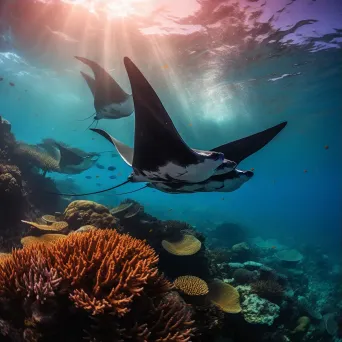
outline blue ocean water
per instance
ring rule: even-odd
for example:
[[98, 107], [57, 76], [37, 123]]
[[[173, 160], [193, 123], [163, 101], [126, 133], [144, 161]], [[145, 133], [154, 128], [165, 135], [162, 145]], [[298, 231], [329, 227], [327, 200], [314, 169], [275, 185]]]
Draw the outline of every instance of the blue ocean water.
[[[207, 310], [186, 298], [180, 288], [166, 295], [184, 311], [184, 301], [191, 304], [199, 334], [191, 340], [238, 342], [287, 341], [340, 342], [342, 337], [341, 262], [342, 232], [342, 48], [342, 2], [338, 0], [64, 0], [1, 0], [0, 8], [0, 341], [13, 341], [12, 336], [45, 336], [39, 341], [64, 335], [60, 326], [72, 331], [67, 341], [79, 341], [90, 322], [87, 315], [70, 307], [65, 288], [52, 289], [52, 296], [63, 313], [55, 320], [56, 334], [48, 335], [43, 317], [54, 318], [55, 308], [40, 316], [35, 311], [38, 297], [28, 295], [24, 305], [14, 296], [19, 319], [13, 319], [7, 300], [6, 265], [11, 247], [25, 247], [22, 237], [35, 238], [42, 233], [31, 228], [41, 224], [45, 213], [68, 222], [69, 233], [93, 222], [88, 222], [63, 212], [69, 202], [80, 199], [94, 201], [111, 209], [126, 200], [134, 200], [133, 212], [108, 215], [120, 231], [147, 241], [160, 257], [158, 268], [171, 283], [181, 276], [198, 276], [210, 285], [219, 280], [234, 287], [240, 309], [235, 311]], [[264, 130], [285, 121], [287, 125], [272, 141], [237, 165], [240, 170], [253, 170], [254, 176], [236, 191], [181, 194], [169, 194], [150, 188], [139, 189], [146, 183], [130, 183], [113, 190], [100, 192], [125, 181], [132, 171], [119, 155], [114, 146], [89, 128], [98, 127], [133, 148], [134, 143], [135, 115], [117, 119], [94, 120], [95, 111], [93, 95], [79, 72], [91, 73], [91, 69], [75, 58], [76, 55], [98, 62], [130, 95], [132, 87], [124, 65], [124, 57], [129, 57], [141, 71], [156, 92], [184, 141], [193, 149], [207, 150]], [[9, 139], [8, 124], [4, 119], [10, 122], [15, 141], [35, 145], [48, 138], [88, 152], [98, 152], [100, 157], [93, 166], [77, 174], [39, 170], [22, 165], [22, 187], [18, 194], [29, 202], [27, 211], [8, 206], [12, 193], [3, 185], [17, 174], [11, 168], [14, 140]], [[99, 330], [106, 338], [91, 341], [112, 341], [108, 326], [122, 333], [122, 327], [133, 322], [154, 327], [156, 320], [141, 311], [152, 312], [137, 300], [132, 306], [132, 315], [109, 325], [105, 314]], [[192, 255], [172, 253], [164, 245], [188, 233], [198, 248]], [[95, 300], [98, 293], [105, 298], [107, 287], [92, 296], [91, 277], [87, 273], [83, 286]], [[56, 195], [47, 194], [52, 184], [60, 193], [63, 206], [55, 206]], [[142, 297], [153, 303], [160, 303], [147, 291]], [[15, 216], [14, 221], [4, 219], [8, 210]], [[306, 324], [302, 330], [296, 331], [303, 316]], [[69, 195], [101, 191], [95, 194], [76, 197]], [[81, 255], [79, 245], [69, 255]], [[80, 321], [70, 328], [68, 318]], [[78, 291], [69, 284], [68, 294]], [[218, 322], [222, 323], [221, 331], [215, 332]], [[153, 159], [153, 155], [147, 153], [144, 157]], [[44, 284], [41, 278], [34, 285]]]
[[[288, 124], [285, 130], [263, 149], [243, 162], [240, 169], [255, 169], [255, 177], [236, 192], [171, 195], [148, 189], [125, 196], [115, 196], [122, 189], [87, 197], [103, 204], [114, 205], [127, 197], [141, 202], [150, 213], [162, 219], [185, 220], [201, 230], [228, 220], [246, 226], [257, 235], [279, 239], [290, 245], [312, 243], [337, 254], [341, 246], [342, 159], [339, 151], [342, 144], [341, 21], [342, 9], [340, 1], [324, 1], [281, 1], [275, 3], [257, 1], [236, 3], [229, 1], [189, 1], [189, 8], [166, 2], [149, 10], [154, 16], [132, 15], [137, 17], [135, 23], [130, 16], [112, 17], [102, 21], [100, 16], [87, 12], [87, 8], [78, 9], [71, 4], [60, 4], [59, 16], [53, 14], [53, 3], [12, 1], [2, 2], [0, 72], [0, 114], [12, 123], [12, 130], [18, 140], [34, 144], [45, 138], [52, 138], [89, 151], [115, 151], [110, 144], [87, 129], [92, 120], [78, 121], [94, 113], [91, 93], [78, 72], [87, 69], [72, 57], [77, 54], [96, 60], [105, 66], [126, 91], [130, 91], [122, 60], [128, 55], [139, 67], [154, 87], [183, 138], [193, 148], [207, 149], [259, 131], [286, 120]], [[105, 169], [94, 167], [78, 175], [48, 174], [52, 179], [72, 182], [79, 192], [95, 191], [114, 185], [128, 176], [130, 169], [119, 157], [104, 152], [99, 160]], [[117, 120], [99, 120], [98, 125], [126, 143], [133, 145], [134, 121], [133, 116]], [[126, 191], [138, 189], [139, 183], [125, 186]], [[116, 167], [114, 180], [109, 178], [113, 173], [106, 168], [112, 165]]]

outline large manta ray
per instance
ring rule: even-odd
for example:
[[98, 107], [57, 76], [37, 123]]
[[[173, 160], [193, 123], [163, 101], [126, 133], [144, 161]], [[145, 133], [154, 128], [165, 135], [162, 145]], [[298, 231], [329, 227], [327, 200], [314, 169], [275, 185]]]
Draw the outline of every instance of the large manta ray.
[[185, 193], [201, 191], [232, 191], [238, 188], [254, 174], [250, 171], [242, 171], [236, 170], [237, 163], [259, 150], [271, 140], [286, 126], [285, 122], [267, 130], [237, 141], [223, 145], [210, 151], [204, 151], [192, 149], [183, 141], [157, 95], [147, 80], [130, 59], [125, 57], [124, 62], [131, 84], [135, 110], [135, 126], [134, 145], [133, 149], [112, 137], [105, 131], [97, 129], [92, 129], [114, 144], [124, 161], [132, 167], [133, 171], [126, 181], [108, 189], [84, 194], [61, 194], [71, 196], [81, 196], [99, 193], [110, 190], [131, 182], [148, 182], [147, 186], [166, 192], [177, 193]]
[[129, 116], [134, 112], [134, 107], [132, 95], [127, 94], [111, 76], [111, 75], [95, 62], [83, 57], [74, 56], [75, 58], [87, 65], [92, 69], [95, 78], [93, 78], [89, 75], [83, 72], [81, 74], [87, 83], [94, 97], [94, 106], [96, 111], [94, 120], [107, 119], [117, 119]]

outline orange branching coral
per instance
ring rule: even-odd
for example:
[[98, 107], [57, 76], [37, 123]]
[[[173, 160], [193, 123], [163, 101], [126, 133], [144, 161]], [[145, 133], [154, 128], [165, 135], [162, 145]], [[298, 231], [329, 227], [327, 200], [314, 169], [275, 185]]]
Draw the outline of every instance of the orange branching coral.
[[163, 240], [162, 243], [163, 248], [168, 252], [175, 255], [181, 256], [192, 255], [198, 252], [201, 248], [201, 243], [195, 236], [187, 234], [185, 234], [180, 241], [172, 242], [166, 241], [168, 240]]
[[27, 221], [22, 220], [22, 222], [30, 225], [40, 230], [47, 231], [61, 231], [67, 228], [68, 228], [68, 223], [63, 221], [57, 222], [53, 222], [52, 224], [48, 225], [41, 224], [33, 222]]
[[[170, 292], [172, 285], [158, 271], [157, 266], [158, 258], [154, 250], [143, 241], [119, 233], [114, 230], [92, 230], [84, 233], [73, 233], [51, 244], [38, 243], [12, 252], [12, 257], [0, 262], [0, 298], [6, 298], [13, 306], [10, 310], [19, 311], [15, 326], [23, 325], [24, 336], [27, 327], [25, 322], [34, 320], [35, 325], [30, 327], [34, 337], [44, 333], [44, 340], [55, 341], [66, 340], [66, 336], [61, 329], [51, 331], [47, 327], [52, 321], [58, 326], [68, 325], [69, 329], [76, 329], [71, 333], [81, 341], [87, 328], [91, 340], [103, 340], [102, 336], [108, 336], [108, 332], [118, 341], [132, 340], [136, 341], [187, 342], [192, 335], [193, 329], [192, 312], [175, 290]], [[56, 312], [65, 313], [65, 318], [59, 324], [54, 317]], [[82, 324], [68, 324], [78, 319]], [[97, 315], [96, 319], [90, 319], [90, 315]], [[70, 310], [71, 305], [79, 309]]]
[[[158, 270], [156, 266], [158, 258], [154, 250], [144, 242], [126, 235], [122, 235], [113, 230], [94, 230], [87, 232], [70, 234], [67, 239], [68, 243], [63, 241], [56, 243], [54, 256], [57, 260], [56, 267], [64, 279], [68, 279], [75, 289], [71, 295], [71, 299], [75, 302], [76, 306], [81, 307], [95, 314], [103, 313], [107, 309], [120, 316], [124, 315], [129, 309], [129, 303], [142, 292], [147, 281], [157, 277]], [[73, 253], [77, 249], [77, 254]]]
[[197, 277], [193, 276], [182, 276], [177, 278], [174, 282], [175, 287], [182, 292], [187, 295], [194, 296], [198, 296], [205, 295], [209, 292], [207, 283], [203, 280]]

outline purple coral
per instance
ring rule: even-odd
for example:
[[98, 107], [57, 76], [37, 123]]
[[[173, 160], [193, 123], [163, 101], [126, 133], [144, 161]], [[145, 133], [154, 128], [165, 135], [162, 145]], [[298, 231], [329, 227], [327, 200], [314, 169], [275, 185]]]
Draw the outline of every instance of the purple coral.
[[43, 303], [48, 297], [52, 297], [55, 295], [55, 291], [58, 287], [62, 279], [62, 278], [58, 276], [57, 270], [53, 268], [49, 269], [47, 267], [42, 259], [38, 257], [37, 260], [31, 260], [31, 266], [28, 272], [23, 275], [23, 279], [24, 287], [28, 297], [35, 296], [37, 300]]

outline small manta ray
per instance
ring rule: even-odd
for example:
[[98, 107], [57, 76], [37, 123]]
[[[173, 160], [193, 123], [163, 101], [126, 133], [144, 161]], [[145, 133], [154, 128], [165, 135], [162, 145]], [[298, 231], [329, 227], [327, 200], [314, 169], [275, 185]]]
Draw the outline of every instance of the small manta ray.
[[101, 154], [94, 152], [90, 152], [88, 153], [77, 148], [71, 147], [61, 142], [58, 142], [53, 139], [44, 139], [42, 143], [38, 145], [51, 154], [55, 149], [58, 149], [60, 153], [60, 161], [59, 165], [61, 173], [70, 174], [78, 174], [92, 167], [97, 161]]
[[131, 84], [135, 110], [135, 124], [134, 149], [122, 143], [103, 130], [97, 129], [90, 129], [104, 137], [114, 145], [125, 162], [133, 168], [133, 172], [126, 181], [108, 189], [84, 194], [71, 194], [71, 196], [83, 196], [112, 190], [130, 182], [148, 182], [146, 186], [153, 187], [162, 191], [176, 193], [185, 193], [201, 191], [232, 191], [236, 189], [253, 176], [253, 172], [235, 170], [237, 163], [254, 153], [264, 146], [271, 140], [286, 126], [286, 122], [254, 135], [219, 147], [210, 151], [195, 150], [188, 147], [179, 134], [157, 95], [144, 76], [129, 58], [125, 57], [124, 62]]
[[96, 111], [94, 120], [107, 119], [117, 119], [130, 116], [134, 111], [134, 105], [132, 95], [127, 94], [113, 78], [110, 74], [95, 62], [83, 57], [74, 56], [75, 58], [87, 65], [92, 69], [95, 78], [93, 78], [89, 75], [81, 71], [81, 74], [87, 83], [94, 97], [94, 106]]

